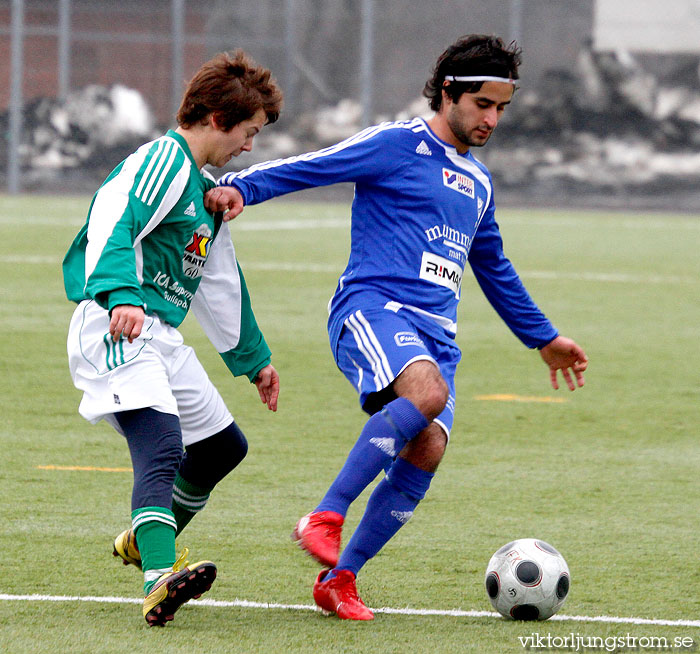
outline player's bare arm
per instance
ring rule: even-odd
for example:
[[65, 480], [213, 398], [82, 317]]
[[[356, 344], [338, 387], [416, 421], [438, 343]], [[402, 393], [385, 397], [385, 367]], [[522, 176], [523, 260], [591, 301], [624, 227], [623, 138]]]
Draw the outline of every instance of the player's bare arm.
[[130, 343], [140, 335], [145, 318], [145, 314], [142, 306], [124, 305], [117, 305], [112, 309], [109, 330], [110, 335], [115, 342], [122, 337], [127, 338]]
[[262, 403], [267, 405], [268, 409], [276, 412], [279, 393], [279, 376], [275, 368], [271, 365], [268, 365], [260, 370], [254, 382], [258, 390]]
[[238, 216], [243, 210], [245, 205], [241, 194], [235, 187], [227, 186], [219, 186], [208, 191], [204, 197], [204, 205], [206, 209], [213, 213], [218, 212], [225, 212], [223, 220], [228, 221]]
[[[549, 367], [551, 384], [554, 389], [559, 389], [557, 376], [560, 370], [569, 389], [573, 392], [577, 386], [582, 388], [585, 382], [583, 374], [588, 364], [588, 358], [583, 349], [573, 340], [559, 335], [547, 345], [540, 350], [541, 357]], [[571, 373], [573, 373], [576, 383], [574, 384]]]

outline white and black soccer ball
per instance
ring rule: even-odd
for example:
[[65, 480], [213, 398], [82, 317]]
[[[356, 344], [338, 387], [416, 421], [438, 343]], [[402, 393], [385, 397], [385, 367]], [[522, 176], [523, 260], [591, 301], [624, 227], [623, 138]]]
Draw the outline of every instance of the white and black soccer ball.
[[495, 552], [488, 564], [485, 577], [486, 590], [492, 605], [505, 618], [517, 620], [546, 620], [556, 613], [564, 603], [568, 595], [570, 586], [570, 575], [568, 566], [562, 555], [551, 545], [539, 539], [519, 539], [505, 545]]

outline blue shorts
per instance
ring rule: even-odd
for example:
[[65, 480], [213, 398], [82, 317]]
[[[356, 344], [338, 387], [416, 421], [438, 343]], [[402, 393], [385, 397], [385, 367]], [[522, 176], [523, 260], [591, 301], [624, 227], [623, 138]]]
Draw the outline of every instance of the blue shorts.
[[453, 425], [455, 402], [455, 371], [461, 357], [459, 348], [448, 340], [436, 339], [420, 326], [421, 319], [405, 309], [398, 312], [383, 308], [370, 308], [355, 311], [346, 318], [335, 352], [337, 365], [360, 395], [360, 402], [364, 410], [372, 414], [397, 397], [391, 387], [392, 382], [410, 364], [419, 360], [429, 360], [436, 363], [449, 389], [449, 397], [446, 407], [435, 420], [443, 429], [448, 436]]

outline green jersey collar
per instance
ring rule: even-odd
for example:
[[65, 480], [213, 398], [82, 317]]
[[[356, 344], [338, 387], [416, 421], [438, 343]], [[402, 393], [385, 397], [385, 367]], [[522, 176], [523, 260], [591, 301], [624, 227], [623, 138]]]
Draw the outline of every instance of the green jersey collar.
[[197, 164], [186, 140], [179, 134], [175, 130], [169, 129], [165, 135], [174, 139], [178, 142], [185, 153], [191, 161], [195, 169], [199, 170]]

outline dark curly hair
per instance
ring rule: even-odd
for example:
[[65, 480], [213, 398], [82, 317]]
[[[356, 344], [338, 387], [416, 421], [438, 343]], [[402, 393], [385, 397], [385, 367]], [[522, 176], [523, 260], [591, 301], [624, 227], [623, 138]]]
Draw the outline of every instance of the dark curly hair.
[[265, 111], [268, 123], [274, 123], [278, 118], [282, 107], [283, 93], [269, 70], [259, 65], [243, 51], [239, 49], [232, 53], [225, 52], [218, 54], [202, 66], [189, 82], [177, 114], [177, 121], [180, 126], [189, 128], [196, 124], [205, 122], [210, 114], [214, 114], [217, 123], [224, 131], [228, 131], [243, 121], [251, 118], [260, 108]]
[[427, 81], [422, 94], [429, 99], [431, 110], [438, 111], [442, 105], [442, 89], [454, 102], [458, 102], [463, 93], [473, 93], [479, 90], [484, 82], [449, 82], [445, 85], [445, 75], [464, 76], [489, 75], [514, 79], [518, 79], [518, 68], [521, 63], [521, 49], [514, 40], [507, 47], [500, 38], [495, 36], [473, 34], [464, 36], [451, 45], [440, 55], [434, 68], [432, 78]]

